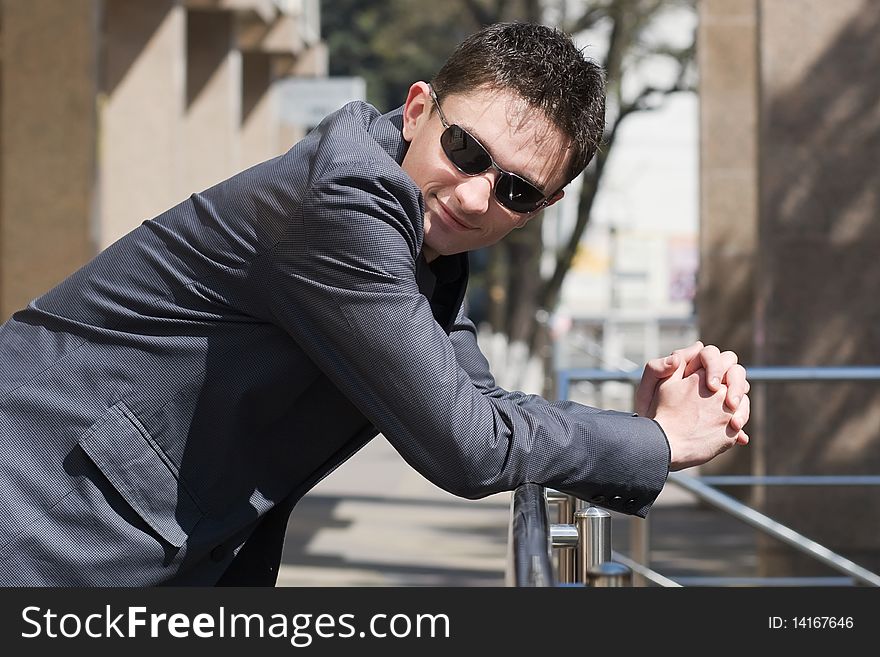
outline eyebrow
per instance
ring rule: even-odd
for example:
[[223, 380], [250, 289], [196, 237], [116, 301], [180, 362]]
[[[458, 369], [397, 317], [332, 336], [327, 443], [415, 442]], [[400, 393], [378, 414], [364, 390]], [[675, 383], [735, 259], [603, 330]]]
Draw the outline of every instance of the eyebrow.
[[[479, 136], [472, 126], [461, 122], [456, 123], [479, 141], [487, 151], [494, 162], [496, 161], [494, 156], [488, 146], [486, 140]], [[504, 169], [506, 172], [513, 174], [529, 183], [538, 189], [542, 194], [547, 195], [546, 189], [545, 185], [540, 184], [531, 178], [523, 174]]]

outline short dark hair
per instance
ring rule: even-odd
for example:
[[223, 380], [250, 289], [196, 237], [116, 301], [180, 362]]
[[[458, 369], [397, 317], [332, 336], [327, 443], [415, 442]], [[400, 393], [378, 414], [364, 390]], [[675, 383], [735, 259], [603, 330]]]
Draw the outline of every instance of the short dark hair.
[[569, 37], [557, 29], [538, 24], [513, 22], [490, 25], [471, 35], [459, 45], [433, 79], [431, 83], [439, 97], [470, 91], [481, 87], [514, 91], [533, 108], [541, 110], [553, 125], [571, 140], [572, 152], [567, 181], [571, 180], [583, 170], [595, 154], [602, 141], [605, 118], [605, 79], [601, 67], [584, 55], [582, 50], [577, 48]]

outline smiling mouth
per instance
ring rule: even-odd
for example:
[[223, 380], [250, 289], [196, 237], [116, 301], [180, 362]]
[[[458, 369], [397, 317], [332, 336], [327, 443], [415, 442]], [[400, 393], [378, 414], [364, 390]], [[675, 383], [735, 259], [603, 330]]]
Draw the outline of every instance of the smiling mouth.
[[474, 230], [474, 227], [468, 225], [461, 221], [438, 200], [439, 213], [443, 216], [447, 223], [460, 230]]

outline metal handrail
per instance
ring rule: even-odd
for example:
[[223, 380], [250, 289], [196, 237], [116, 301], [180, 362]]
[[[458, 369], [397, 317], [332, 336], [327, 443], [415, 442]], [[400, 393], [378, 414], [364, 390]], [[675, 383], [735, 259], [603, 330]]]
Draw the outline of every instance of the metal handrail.
[[[880, 367], [870, 366], [826, 367], [762, 366], [746, 367], [747, 377], [751, 382], [831, 382], [856, 381], [880, 381]], [[595, 382], [625, 382], [637, 384], [642, 377], [642, 370], [614, 371], [592, 368], [573, 368], [560, 370], [557, 375], [557, 395], [559, 399], [568, 399], [571, 382], [575, 380]]]
[[668, 481], [692, 493], [704, 501], [712, 505], [796, 549], [809, 555], [833, 569], [851, 576], [855, 580], [870, 586], [880, 586], [880, 577], [801, 534], [768, 517], [736, 499], [719, 491], [689, 475], [684, 475], [679, 472], [670, 472]]
[[[848, 575], [857, 582], [873, 586], [880, 586], [880, 576], [835, 553], [827, 548], [716, 489], [711, 485], [771, 485], [848, 486], [852, 485], [869, 486], [880, 485], [880, 476], [835, 475], [759, 476], [711, 476], [697, 477], [670, 472], [669, 481], [757, 529], [818, 560], [833, 569]], [[880, 367], [854, 366], [846, 367], [747, 367], [747, 377], [752, 382], [815, 382], [880, 381]], [[626, 382], [636, 385], [643, 375], [640, 370], [618, 372], [591, 368], [560, 370], [557, 376], [557, 394], [560, 399], [568, 399], [571, 382], [575, 380], [587, 380], [591, 382]], [[681, 585], [656, 573], [645, 565], [617, 556], [622, 563], [627, 563], [639, 575], [663, 586]], [[735, 578], [736, 582], [757, 581], [756, 578]], [[728, 578], [714, 578], [713, 581], [735, 581]], [[809, 585], [816, 585], [817, 578], [809, 578]], [[696, 581], [702, 578], [682, 578], [682, 581]], [[842, 578], [825, 578], [839, 583]]]
[[624, 555], [614, 551], [613, 556], [614, 560], [627, 566], [634, 572], [647, 580], [664, 587], [682, 587], [681, 583], [673, 580], [660, 574], [644, 565], [637, 562]]
[[778, 485], [793, 486], [871, 486], [880, 485], [880, 476], [872, 475], [700, 475], [699, 480], [706, 484], [716, 486], [734, 486], [757, 485], [774, 486]]
[[792, 547], [812, 557], [833, 569], [851, 576], [856, 581], [872, 586], [880, 586], [880, 576], [864, 568], [763, 514], [734, 498], [723, 493], [710, 486], [699, 481], [696, 477], [674, 472], [669, 474], [668, 481], [696, 495], [701, 499]]
[[555, 586], [555, 580], [550, 555], [550, 526], [548, 522], [547, 506], [543, 488], [537, 484], [527, 483], [516, 488], [511, 498], [511, 511], [507, 581], [509, 585], [520, 587], [532, 587]]
[[[626, 564], [614, 559], [611, 547], [611, 515], [608, 511], [585, 503], [569, 495], [530, 482], [516, 488], [511, 499], [511, 520], [509, 528], [506, 582], [508, 586], [527, 587], [554, 586], [558, 584], [597, 587], [632, 586], [632, 569]], [[559, 556], [575, 557], [571, 568], [562, 568], [556, 577], [551, 560], [551, 548], [567, 548], [558, 552]], [[551, 500], [561, 512], [560, 523], [548, 524], [548, 504]], [[560, 566], [566, 566], [567, 560], [560, 558]]]

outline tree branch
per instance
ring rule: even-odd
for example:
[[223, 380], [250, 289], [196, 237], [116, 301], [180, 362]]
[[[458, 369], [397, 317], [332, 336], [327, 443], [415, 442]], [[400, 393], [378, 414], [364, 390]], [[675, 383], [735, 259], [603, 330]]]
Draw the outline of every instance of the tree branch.
[[[541, 288], [538, 299], [537, 308], [551, 311], [557, 304], [564, 280], [572, 265], [591, 215], [593, 206], [607, 159], [611, 151], [622, 123], [629, 115], [638, 112], [656, 110], [661, 104], [649, 105], [646, 99], [657, 94], [665, 96], [685, 90], [676, 83], [667, 88], [645, 87], [635, 100], [621, 107], [619, 114], [603, 140], [604, 148], [597, 153], [594, 168], [591, 173], [585, 175], [581, 192], [575, 226], [566, 243], [557, 253], [555, 267], [552, 275]], [[539, 327], [535, 326], [529, 336], [528, 342], [530, 350], [536, 345]]]
[[565, 27], [566, 31], [570, 33], [575, 33], [595, 27], [599, 21], [608, 17], [609, 11], [608, 5], [598, 4], [594, 4], [573, 22]]

